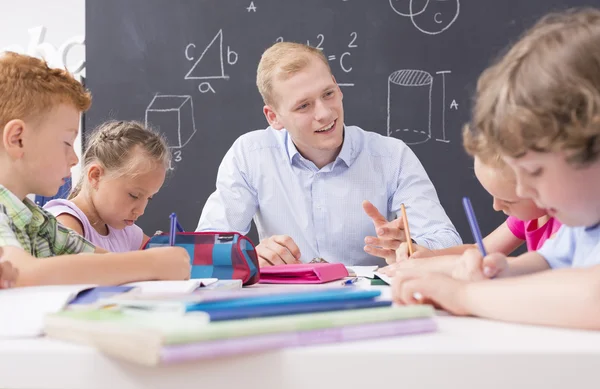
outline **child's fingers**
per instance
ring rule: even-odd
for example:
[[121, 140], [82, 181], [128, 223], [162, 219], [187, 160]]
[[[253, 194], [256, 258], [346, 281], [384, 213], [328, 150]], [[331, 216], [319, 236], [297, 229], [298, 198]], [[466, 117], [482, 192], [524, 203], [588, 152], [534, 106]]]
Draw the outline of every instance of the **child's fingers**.
[[392, 289], [392, 294], [394, 302], [401, 304], [410, 304], [412, 300], [406, 300], [404, 292], [404, 284], [412, 280], [422, 277], [423, 272], [415, 269], [402, 269], [404, 270], [397, 271], [393, 278]]
[[396, 262], [401, 262], [409, 259], [408, 246], [407, 242], [402, 242], [396, 251]]
[[397, 270], [395, 265], [393, 264], [386, 266], [377, 270], [379, 273], [392, 277], [395, 275]]
[[401, 292], [401, 298], [405, 305], [413, 305], [422, 303], [425, 296], [423, 295], [421, 285], [422, 283], [420, 279], [412, 279], [405, 282], [402, 287]]
[[428, 252], [424, 250], [417, 250], [412, 253], [414, 254], [409, 257], [412, 259], [416, 259], [429, 257]]
[[506, 258], [503, 254], [497, 253], [492, 253], [484, 258], [482, 262], [483, 270], [484, 275], [488, 278], [492, 278], [497, 276], [501, 271], [505, 270], [506, 266]]
[[480, 280], [484, 278], [482, 266], [482, 261], [483, 259], [479, 251], [474, 249], [470, 249], [465, 252], [461, 257], [457, 266], [457, 271], [453, 272], [453, 277], [457, 279], [472, 281]]
[[13, 286], [16, 281], [18, 274], [18, 269], [12, 266], [11, 262], [0, 262], [0, 288], [9, 288]]

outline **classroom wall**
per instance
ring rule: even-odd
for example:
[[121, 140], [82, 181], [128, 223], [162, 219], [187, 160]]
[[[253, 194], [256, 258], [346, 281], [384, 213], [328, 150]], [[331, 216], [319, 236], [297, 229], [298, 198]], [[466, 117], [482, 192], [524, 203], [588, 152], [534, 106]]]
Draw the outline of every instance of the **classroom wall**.
[[[85, 74], [84, 62], [85, 58], [84, 42], [85, 24], [85, 0], [0, 0], [0, 7], [3, 11], [0, 26], [0, 51], [9, 50], [44, 58], [54, 67], [66, 67], [78, 77]], [[78, 177], [80, 170], [79, 165], [72, 170], [74, 182]], [[81, 155], [81, 145], [79, 137], [76, 144], [76, 149]]]

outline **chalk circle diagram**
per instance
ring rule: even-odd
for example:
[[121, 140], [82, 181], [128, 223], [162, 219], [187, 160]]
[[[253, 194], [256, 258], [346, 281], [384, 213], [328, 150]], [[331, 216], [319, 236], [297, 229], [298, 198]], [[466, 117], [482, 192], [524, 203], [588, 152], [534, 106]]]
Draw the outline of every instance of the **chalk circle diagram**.
[[410, 18], [413, 25], [420, 31], [429, 35], [436, 35], [446, 30], [455, 22], [459, 15], [460, 11], [460, 0], [389, 0], [392, 9], [399, 15]]

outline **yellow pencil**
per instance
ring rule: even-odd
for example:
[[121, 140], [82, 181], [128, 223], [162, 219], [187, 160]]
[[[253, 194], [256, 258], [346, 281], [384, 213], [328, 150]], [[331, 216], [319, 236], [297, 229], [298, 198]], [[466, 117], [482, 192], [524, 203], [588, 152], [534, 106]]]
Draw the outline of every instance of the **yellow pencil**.
[[409, 252], [409, 256], [412, 256], [413, 254], [412, 240], [411, 239], [406, 210], [404, 205], [402, 202], [401, 206], [401, 210], [403, 221], [405, 234]]

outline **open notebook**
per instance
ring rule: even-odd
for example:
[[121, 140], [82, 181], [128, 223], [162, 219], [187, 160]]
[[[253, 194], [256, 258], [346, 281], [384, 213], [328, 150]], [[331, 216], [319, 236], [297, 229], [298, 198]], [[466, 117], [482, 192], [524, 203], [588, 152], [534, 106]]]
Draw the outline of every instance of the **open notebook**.
[[[57, 285], [0, 289], [0, 338], [36, 337], [42, 334], [43, 319], [46, 314], [60, 312], [82, 292], [93, 291], [98, 286], [91, 284], [78, 284], [76, 285]], [[218, 279], [193, 279], [184, 281], [149, 281], [126, 284], [127, 289], [122, 287], [119, 291], [126, 292], [149, 294], [175, 294], [188, 293], [202, 286], [207, 286], [215, 283]], [[117, 291], [119, 287], [98, 287], [98, 290], [113, 288]]]
[[202, 279], [193, 279], [182, 281], [144, 281], [125, 284], [127, 286], [134, 286], [142, 293], [175, 293], [189, 293], [199, 288], [199, 287], [208, 286], [217, 282], [217, 278], [204, 278]]

